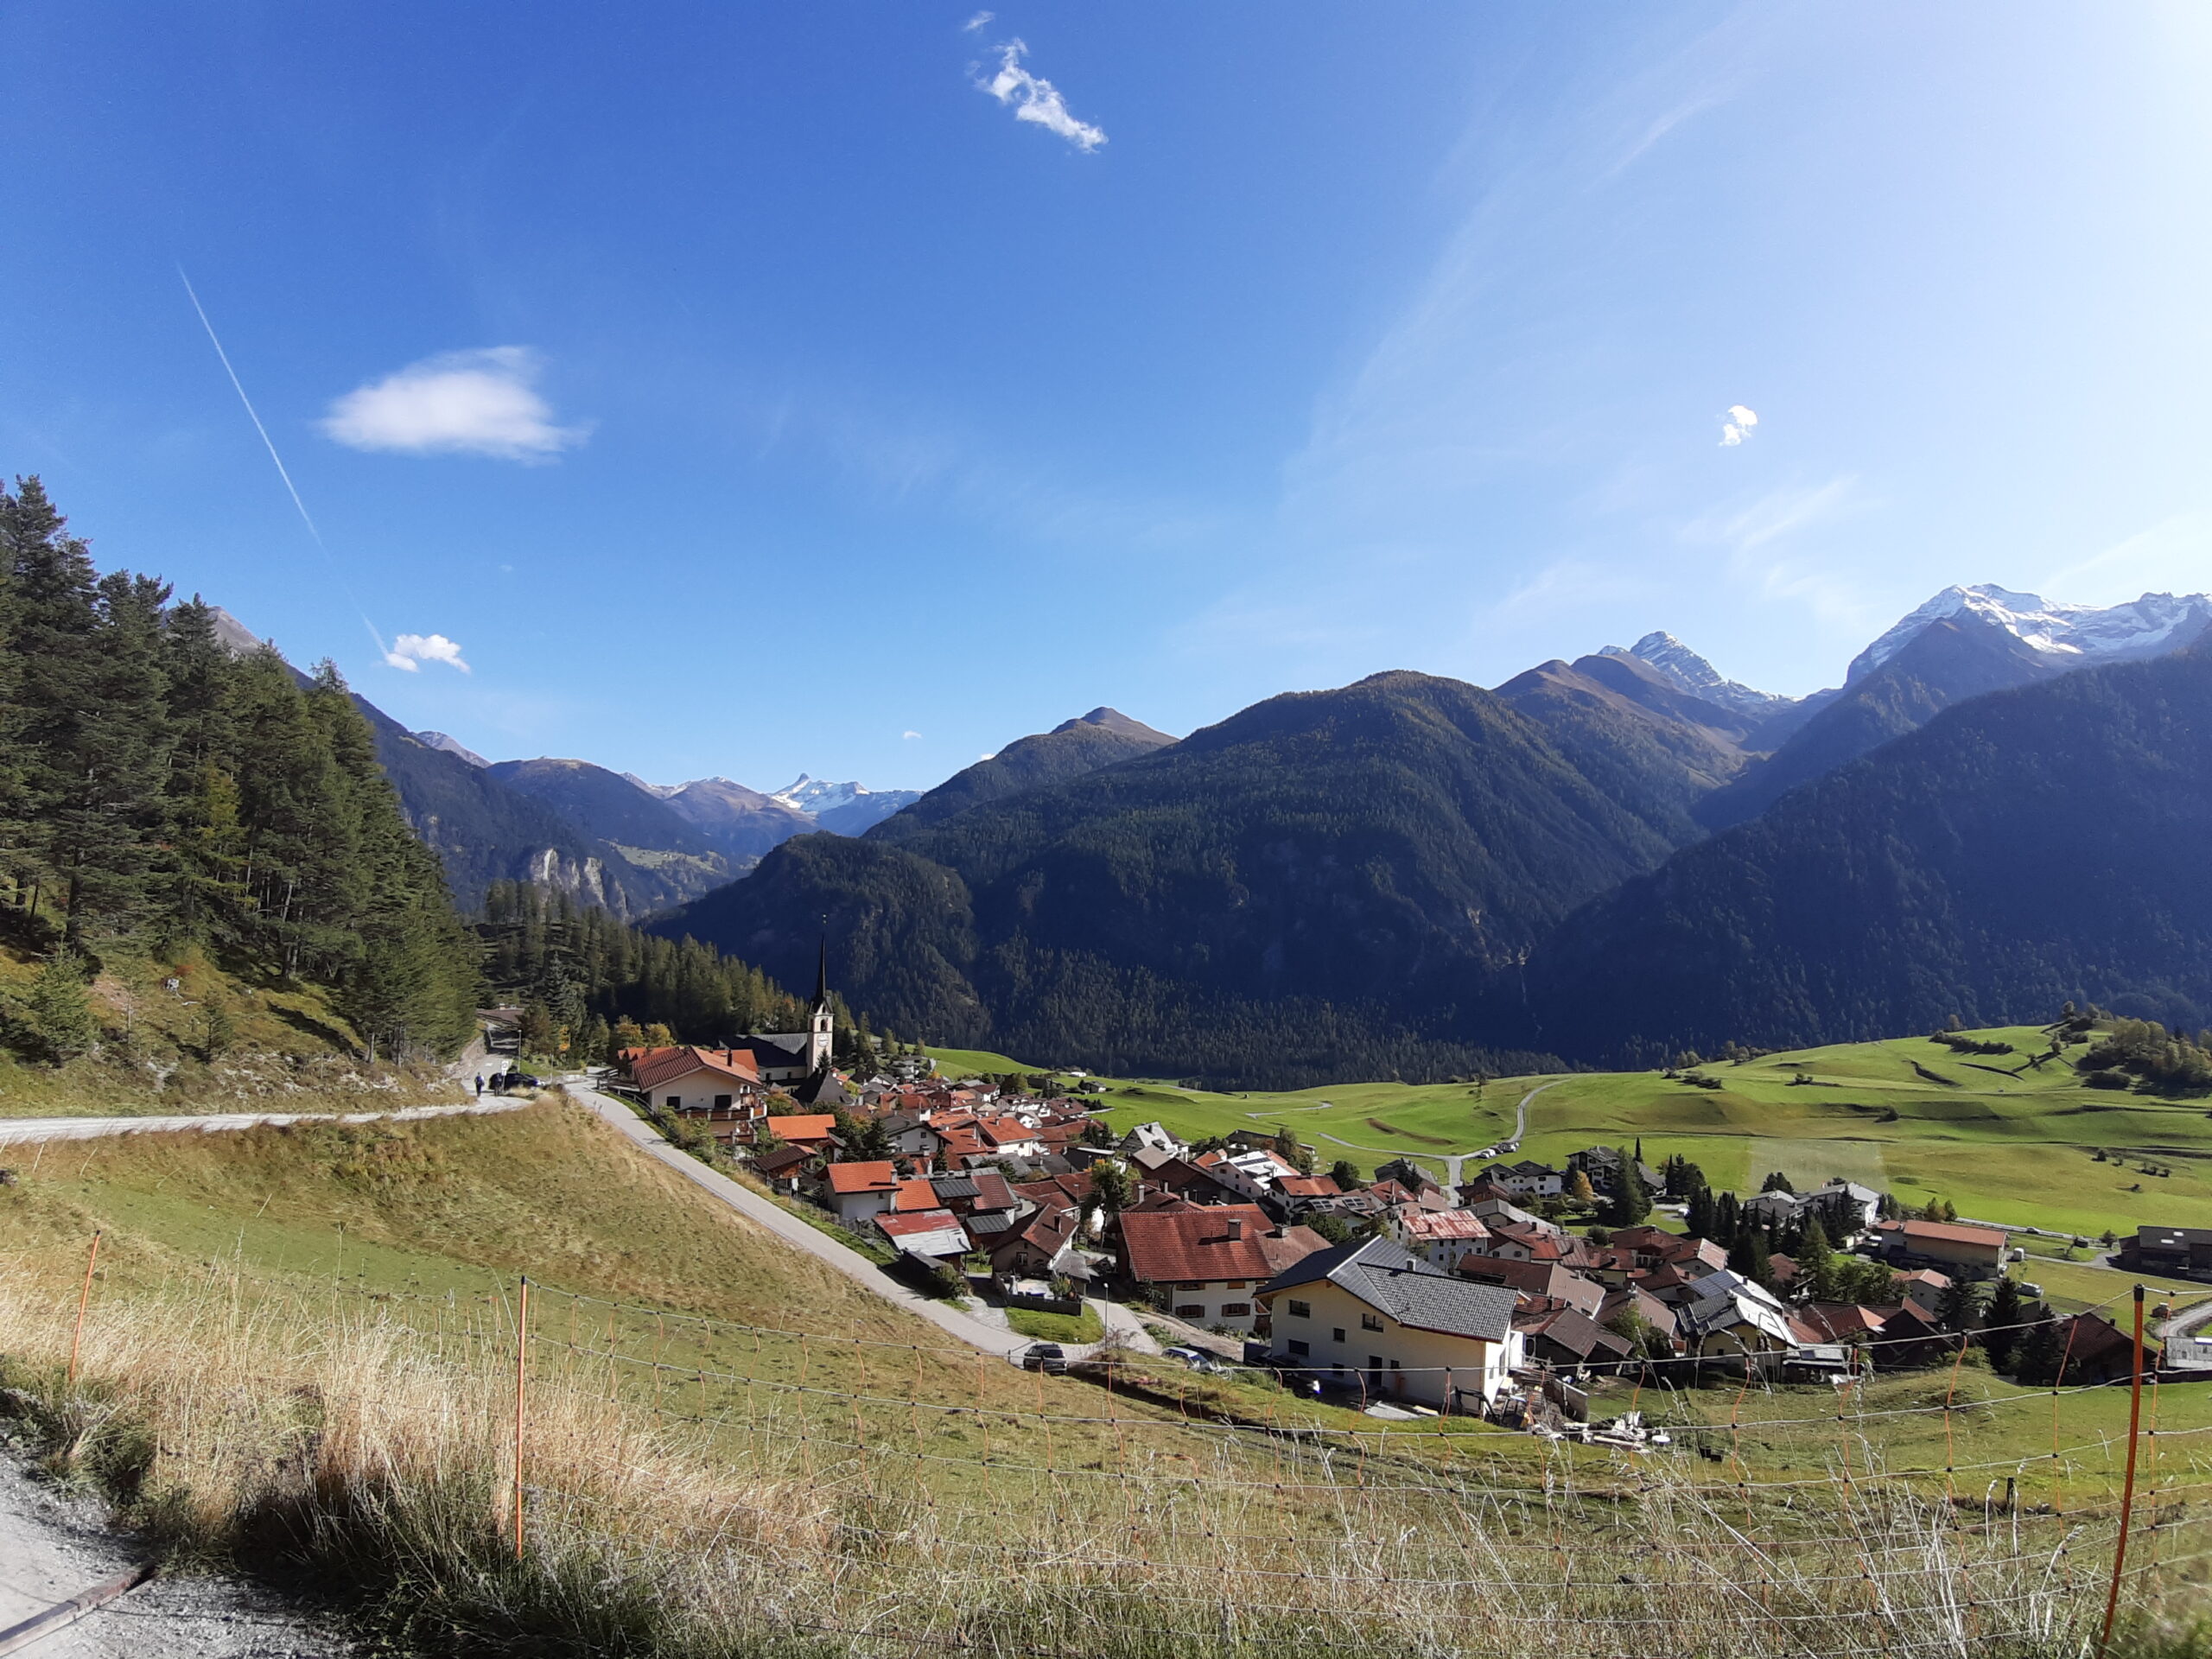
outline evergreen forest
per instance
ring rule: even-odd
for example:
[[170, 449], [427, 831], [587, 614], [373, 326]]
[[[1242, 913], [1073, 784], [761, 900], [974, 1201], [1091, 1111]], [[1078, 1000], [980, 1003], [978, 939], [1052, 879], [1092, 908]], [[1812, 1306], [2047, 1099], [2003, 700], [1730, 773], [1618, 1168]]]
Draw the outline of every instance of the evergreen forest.
[[35, 476], [0, 493], [0, 938], [43, 963], [26, 1005], [8, 1010], [5, 1040], [19, 1054], [64, 1060], [90, 1040], [83, 989], [112, 951], [169, 954], [196, 945], [245, 980], [325, 985], [370, 1059], [448, 1054], [467, 1039], [480, 982], [475, 944], [453, 908], [438, 860], [411, 832], [376, 756], [372, 732], [332, 664], [302, 677], [271, 648], [239, 655], [218, 638], [213, 609], [197, 599], [177, 603], [160, 578], [122, 570], [101, 573]]

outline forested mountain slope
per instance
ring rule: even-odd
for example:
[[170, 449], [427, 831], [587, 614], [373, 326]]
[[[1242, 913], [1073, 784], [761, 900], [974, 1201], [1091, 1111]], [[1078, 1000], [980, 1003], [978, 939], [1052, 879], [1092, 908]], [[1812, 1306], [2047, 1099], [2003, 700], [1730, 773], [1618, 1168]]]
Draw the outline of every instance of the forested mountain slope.
[[1575, 905], [1666, 857], [1680, 814], [1661, 792], [1625, 771], [1607, 788], [1592, 783], [1535, 722], [1495, 696], [1455, 681], [1392, 672], [1338, 690], [1277, 696], [1158, 752], [971, 808], [894, 846], [804, 837], [777, 849], [752, 876], [694, 903], [657, 929], [704, 938], [785, 976], [800, 971], [826, 912], [847, 992], [892, 1029], [974, 1044], [989, 1039], [1074, 1061], [1239, 1077], [1314, 1066], [1323, 1076], [1405, 1064], [1421, 1041], [1446, 1043], [1465, 1057], [1471, 1011], [1491, 973], [1515, 962]]
[[1032, 789], [1058, 783], [1168, 747], [1174, 739], [1103, 706], [1045, 733], [1017, 739], [991, 758], [971, 766], [866, 832], [874, 840], [894, 843], [908, 842], [927, 829], [963, 811]]
[[353, 701], [375, 734], [378, 758], [397, 791], [407, 823], [437, 855], [459, 904], [474, 910], [493, 881], [524, 880], [604, 906], [622, 918], [638, 917], [677, 903], [690, 890], [654, 871], [634, 866], [610, 844], [584, 831], [550, 805], [524, 794], [450, 753], [431, 747], [358, 695]]
[[1579, 1058], [1646, 1063], [1685, 1048], [1709, 1052], [1727, 1041], [1785, 1046], [1853, 1040], [1929, 1027], [1955, 1012], [1971, 1026], [2043, 1019], [2069, 997], [2193, 1030], [2212, 1021], [2212, 652], [2201, 647], [2152, 661], [2087, 670], [1967, 702], [1772, 806], [1763, 817], [1687, 850], [1571, 917], [1529, 964], [1534, 1041]]
[[1702, 835], [1692, 810], [1705, 795], [1737, 775], [1752, 758], [1748, 744], [1758, 719], [1697, 699], [1635, 656], [1620, 654], [1585, 657], [1570, 664], [1556, 660], [1525, 672], [1497, 688], [1496, 695], [1537, 722], [1583, 775], [1615, 797], [1641, 795], [1662, 804], [1665, 834], [1678, 846]]

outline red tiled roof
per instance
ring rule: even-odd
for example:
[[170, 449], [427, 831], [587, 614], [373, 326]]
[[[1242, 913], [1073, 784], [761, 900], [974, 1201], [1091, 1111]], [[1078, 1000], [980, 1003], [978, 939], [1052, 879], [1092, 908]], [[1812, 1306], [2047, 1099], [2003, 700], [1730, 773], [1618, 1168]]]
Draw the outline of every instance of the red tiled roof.
[[825, 1139], [834, 1132], [836, 1119], [834, 1115], [812, 1115], [771, 1116], [764, 1121], [770, 1134], [786, 1141], [800, 1141]]
[[828, 1174], [831, 1192], [840, 1195], [855, 1195], [876, 1192], [894, 1193], [900, 1184], [893, 1165], [889, 1160], [836, 1163], [830, 1166]]
[[1119, 1217], [1125, 1259], [1132, 1277], [1143, 1283], [1266, 1280], [1325, 1246], [1327, 1242], [1307, 1227], [1292, 1227], [1272, 1237], [1272, 1220], [1256, 1205], [1236, 1204], [1180, 1210], [1126, 1211]]
[[895, 1211], [912, 1213], [941, 1208], [931, 1181], [925, 1176], [899, 1180], [894, 1194], [893, 1207]]
[[1417, 1211], [1399, 1217], [1399, 1224], [1410, 1238], [1427, 1241], [1478, 1240], [1490, 1237], [1490, 1229], [1478, 1217], [1464, 1211]]
[[631, 1065], [632, 1079], [640, 1090], [651, 1090], [694, 1072], [705, 1071], [738, 1084], [756, 1086], [761, 1082], [749, 1051], [706, 1049], [687, 1046], [643, 1051]]
[[1899, 1224], [1899, 1229], [1909, 1241], [1920, 1239], [1958, 1244], [1968, 1244], [2003, 1248], [2007, 1236], [2003, 1230], [1973, 1225], [1908, 1220]]
[[1343, 1190], [1332, 1176], [1289, 1175], [1281, 1178], [1277, 1183], [1277, 1191], [1287, 1196], [1300, 1197], [1319, 1197], [1341, 1196]]

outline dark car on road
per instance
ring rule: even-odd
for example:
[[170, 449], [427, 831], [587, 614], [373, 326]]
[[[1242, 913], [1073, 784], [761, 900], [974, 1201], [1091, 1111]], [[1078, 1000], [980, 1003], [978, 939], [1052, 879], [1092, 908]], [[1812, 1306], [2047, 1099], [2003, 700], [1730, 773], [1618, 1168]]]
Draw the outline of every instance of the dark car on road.
[[1023, 1369], [1052, 1374], [1064, 1374], [1067, 1369], [1067, 1360], [1061, 1344], [1050, 1342], [1039, 1342], [1031, 1344], [1022, 1354]]

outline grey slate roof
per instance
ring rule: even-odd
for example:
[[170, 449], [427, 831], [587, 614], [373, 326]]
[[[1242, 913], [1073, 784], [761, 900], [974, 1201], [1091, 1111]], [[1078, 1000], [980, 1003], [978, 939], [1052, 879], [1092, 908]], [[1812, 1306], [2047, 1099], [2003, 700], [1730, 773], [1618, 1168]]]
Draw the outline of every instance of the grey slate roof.
[[1495, 1342], [1503, 1341], [1510, 1332], [1517, 1300], [1515, 1291], [1504, 1287], [1480, 1284], [1430, 1269], [1391, 1240], [1378, 1237], [1312, 1254], [1262, 1288], [1264, 1294], [1326, 1279], [1405, 1326]]

